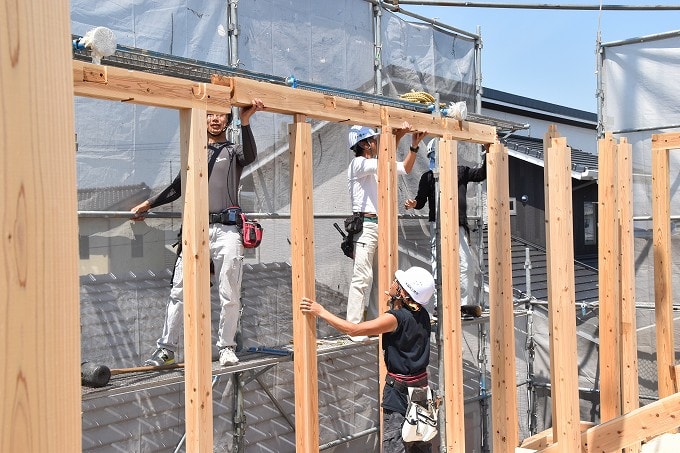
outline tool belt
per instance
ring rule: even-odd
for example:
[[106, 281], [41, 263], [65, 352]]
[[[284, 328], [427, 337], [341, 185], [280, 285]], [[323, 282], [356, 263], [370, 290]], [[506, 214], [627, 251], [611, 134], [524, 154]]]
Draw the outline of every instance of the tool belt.
[[417, 375], [402, 375], [388, 372], [385, 378], [386, 384], [401, 392], [407, 393], [409, 387], [424, 387], [428, 385], [428, 376], [426, 371]]
[[242, 221], [242, 216], [241, 218], [242, 211], [240, 207], [230, 207], [218, 213], [209, 213], [209, 223], [211, 224], [218, 223], [226, 225], [240, 225]]

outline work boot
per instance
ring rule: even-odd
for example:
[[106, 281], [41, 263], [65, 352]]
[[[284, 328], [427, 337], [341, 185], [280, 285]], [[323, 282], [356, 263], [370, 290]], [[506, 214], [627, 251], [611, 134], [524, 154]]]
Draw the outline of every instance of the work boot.
[[145, 365], [150, 366], [158, 366], [174, 364], [175, 362], [174, 352], [168, 349], [164, 348], [157, 348], [154, 352], [151, 357], [144, 362]]
[[228, 346], [220, 349], [219, 357], [219, 361], [221, 366], [233, 365], [238, 364], [239, 360], [235, 353], [233, 346]]
[[468, 319], [477, 318], [482, 315], [482, 307], [478, 305], [461, 305], [461, 312], [463, 319]]

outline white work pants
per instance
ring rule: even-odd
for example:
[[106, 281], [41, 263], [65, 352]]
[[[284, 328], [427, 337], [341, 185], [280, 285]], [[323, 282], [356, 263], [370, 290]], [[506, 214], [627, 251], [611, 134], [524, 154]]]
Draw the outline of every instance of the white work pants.
[[366, 319], [373, 319], [377, 317], [378, 311], [377, 290], [373, 289], [374, 273], [374, 269], [377, 262], [378, 226], [376, 222], [364, 221], [362, 232], [355, 240], [355, 254], [353, 271], [353, 275], [349, 291], [346, 320], [356, 324], [364, 320], [364, 312], [367, 308], [367, 314]]
[[464, 227], [459, 226], [459, 254], [460, 276], [460, 291], [461, 305], [478, 305], [474, 293], [475, 274], [478, 267], [469, 245], [468, 238]]
[[[209, 226], [209, 245], [210, 255], [214, 265], [215, 276], [217, 280], [220, 305], [221, 309], [219, 322], [217, 348], [236, 345], [234, 338], [237, 330], [241, 305], [241, 291], [243, 260], [243, 248], [241, 236], [236, 226], [230, 226], [216, 223]], [[162, 336], [157, 340], [157, 347], [177, 351], [180, 336], [183, 332], [183, 283], [182, 258], [181, 253], [176, 260], [174, 276], [170, 293]]]

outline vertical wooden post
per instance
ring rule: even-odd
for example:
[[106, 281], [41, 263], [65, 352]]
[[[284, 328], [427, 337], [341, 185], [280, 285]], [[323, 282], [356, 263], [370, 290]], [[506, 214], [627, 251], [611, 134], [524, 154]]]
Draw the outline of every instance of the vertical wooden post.
[[200, 452], [213, 450], [213, 407], [211, 377], [211, 316], [208, 233], [208, 196], [207, 145], [206, 110], [198, 108], [180, 110], [180, 143], [182, 163], [183, 187], [182, 253], [184, 296], [185, 401], [186, 444], [188, 452]]
[[296, 451], [307, 453], [318, 452], [319, 448], [318, 396], [318, 379], [315, 317], [303, 315], [299, 308], [299, 303], [303, 296], [315, 299], [314, 226], [313, 209], [313, 170], [311, 136], [311, 126], [303, 115], [295, 114], [293, 124], [289, 125], [289, 138], [291, 181], [291, 237], [293, 254], [291, 252], [292, 274], [292, 297], [295, 393]]
[[441, 285], [442, 291], [437, 300], [442, 306], [443, 319], [438, 320], [442, 323], [443, 346], [444, 362], [444, 384], [445, 434], [447, 451], [458, 453], [465, 453], [465, 433], [462, 353], [462, 332], [460, 314], [459, 218], [458, 211], [457, 160], [457, 142], [452, 140], [450, 136], [444, 136], [439, 145], [440, 216], [439, 214], [441, 237]]
[[553, 405], [553, 438], [560, 446], [560, 451], [567, 451], [576, 453], [581, 451], [576, 339], [574, 273], [572, 189], [570, 148], [567, 147], [565, 138], [552, 138], [544, 157], [546, 162], [544, 179], [546, 196], [550, 209], [546, 214], [546, 225], [550, 240], [547, 244], [548, 262], [548, 284], [550, 288], [549, 311], [551, 363], [551, 381]]
[[68, 2], [44, 0], [25, 2], [2, 0], [0, 4], [0, 170], [2, 229], [0, 252], [0, 353], [2, 364], [0, 376], [0, 451], [31, 453], [65, 451], [72, 452], [81, 451], [80, 326], [79, 309], [76, 175], [74, 135], [72, 60], [69, 42], [70, 24]]
[[490, 344], [492, 353], [491, 364], [493, 447], [494, 451], [512, 453], [519, 443], [517, 408], [514, 321], [512, 298], [512, 280], [511, 233], [509, 204], [509, 192], [508, 157], [507, 150], [498, 142], [491, 146], [487, 161], [488, 172], [487, 181], [488, 207], [488, 254], [490, 321]]
[[[621, 402], [622, 414], [626, 414], [639, 407], [639, 387], [638, 376], [636, 315], [635, 298], [635, 259], [633, 228], [632, 157], [632, 145], [623, 137], [617, 147], [617, 166], [618, 182], [617, 195], [620, 248], [619, 267], [620, 271], [619, 290], [621, 297], [620, 322], [621, 344]], [[640, 448], [639, 443], [624, 450], [628, 453], [638, 452]]]
[[674, 393], [674, 388], [672, 370], [674, 363], [672, 296], [672, 268], [670, 222], [670, 191], [669, 154], [661, 135], [652, 135], [652, 191], [654, 254], [654, 276], [657, 360], [658, 376], [658, 390], [659, 398], [663, 398]]
[[[375, 302], [378, 308], [378, 313], [384, 312], [388, 307], [386, 298], [382, 296], [384, 289], [388, 288], [398, 267], [397, 192], [396, 152], [396, 140], [389, 122], [389, 116], [386, 108], [381, 107], [381, 133], [379, 138], [378, 167], [378, 191], [379, 195], [378, 206], [378, 245], [377, 249], [378, 259], [378, 281], [372, 283], [378, 287], [377, 293], [378, 301]], [[383, 360], [379, 354], [378, 363], [379, 389], [381, 389], [385, 382], [386, 368]], [[382, 433], [383, 422], [382, 411], [380, 411], [380, 428]], [[379, 337], [379, 351], [382, 351], [382, 337]], [[378, 396], [378, 401], [382, 403], [382, 391]], [[382, 434], [380, 435], [380, 443], [382, 446]]]
[[621, 415], [621, 349], [619, 341], [620, 333], [620, 286], [619, 282], [620, 272], [619, 262], [620, 252], [619, 225], [614, 219], [618, 219], [618, 180], [616, 147], [611, 133], [607, 133], [603, 139], [598, 140], [598, 196], [599, 288], [599, 327], [600, 397], [600, 421], [605, 422]]

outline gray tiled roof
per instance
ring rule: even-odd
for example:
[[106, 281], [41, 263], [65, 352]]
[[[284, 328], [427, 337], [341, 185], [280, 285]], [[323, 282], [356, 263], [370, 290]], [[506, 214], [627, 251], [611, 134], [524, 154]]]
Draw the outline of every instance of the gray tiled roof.
[[[511, 236], [512, 278], [513, 294], [515, 298], [524, 298], [527, 294], [527, 282], [525, 265], [527, 248], [529, 250], [530, 270], [530, 284], [531, 296], [539, 301], [548, 301], [548, 293], [547, 257], [545, 249], [517, 238]], [[575, 261], [574, 265], [575, 303], [591, 303], [599, 300], [598, 285], [598, 270], [583, 263]], [[488, 248], [487, 231], [484, 231], [484, 270], [488, 269]], [[485, 272], [484, 280], [488, 283], [488, 272]]]
[[[511, 135], [502, 141], [512, 155], [516, 157], [542, 166], [544, 161], [543, 150], [543, 140], [535, 138], [515, 135]], [[571, 148], [572, 176], [577, 179], [597, 179], [598, 163], [598, 156], [575, 148]]]
[[90, 188], [78, 189], [77, 193], [78, 201], [78, 209], [84, 211], [104, 211], [127, 210], [139, 203], [145, 200], [150, 196], [151, 190], [144, 182], [139, 184], [121, 186]]

